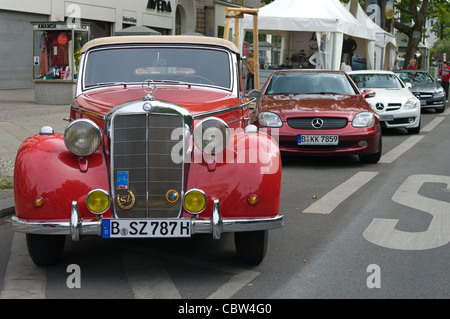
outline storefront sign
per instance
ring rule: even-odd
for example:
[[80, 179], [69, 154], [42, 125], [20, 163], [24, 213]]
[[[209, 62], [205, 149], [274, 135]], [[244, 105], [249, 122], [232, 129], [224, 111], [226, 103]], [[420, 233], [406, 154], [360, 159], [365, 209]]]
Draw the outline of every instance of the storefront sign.
[[61, 33], [57, 38], [57, 43], [61, 46], [65, 46], [67, 44], [68, 40], [67, 35], [63, 33]]
[[171, 5], [170, 1], [160, 0], [149, 0], [147, 5], [147, 9], [153, 9], [158, 11], [167, 12], [172, 12]]
[[76, 29], [89, 30], [89, 25], [81, 24], [75, 24], [71, 25], [58, 23], [35, 23], [37, 24], [33, 24], [33, 29], [37, 30], [40, 29]]
[[130, 23], [135, 24], [137, 23], [137, 19], [135, 17], [131, 17], [123, 16], [122, 21], [126, 23]]

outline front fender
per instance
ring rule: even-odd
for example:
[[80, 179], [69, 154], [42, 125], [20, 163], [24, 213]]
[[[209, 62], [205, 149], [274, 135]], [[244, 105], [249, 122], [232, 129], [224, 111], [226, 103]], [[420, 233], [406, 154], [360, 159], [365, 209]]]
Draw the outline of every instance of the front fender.
[[[193, 158], [193, 163], [190, 164], [187, 189], [196, 188], [203, 190], [208, 198], [207, 208], [200, 214], [199, 218], [210, 218], [214, 200], [218, 198], [220, 205], [220, 210], [223, 218], [242, 218], [273, 217], [279, 214], [281, 194], [281, 171], [282, 171], [280, 154], [277, 143], [269, 136], [263, 133], [248, 133], [246, 134], [237, 134], [233, 136], [226, 150], [215, 156], [214, 161], [204, 156], [202, 163], [197, 159], [203, 156], [198, 149]], [[257, 195], [259, 200], [256, 206], [249, 205], [247, 198], [253, 194]], [[209, 165], [204, 161], [210, 161]]]
[[[109, 190], [108, 181], [108, 172], [106, 162], [102, 152], [98, 151], [87, 157], [86, 173], [81, 171], [79, 165], [79, 158], [66, 149], [62, 133], [52, 135], [34, 135], [25, 140], [20, 147], [17, 154], [14, 172], [14, 188], [16, 216], [22, 219], [37, 220], [66, 220], [70, 218], [72, 200], [78, 201], [81, 218], [91, 219], [95, 216], [88, 211], [84, 202], [87, 194], [92, 190], [98, 188]], [[38, 208], [33, 205], [33, 199], [39, 195], [44, 201], [43, 206]], [[105, 215], [112, 213], [108, 211]]]

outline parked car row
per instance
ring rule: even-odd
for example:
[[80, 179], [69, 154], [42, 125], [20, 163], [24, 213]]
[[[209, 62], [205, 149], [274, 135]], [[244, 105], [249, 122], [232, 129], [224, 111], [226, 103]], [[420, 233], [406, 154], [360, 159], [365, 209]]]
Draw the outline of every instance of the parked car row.
[[349, 72], [320, 70], [280, 70], [272, 73], [261, 90], [261, 96], [251, 117], [251, 122], [260, 128], [264, 128], [278, 138], [280, 152], [287, 154], [316, 155], [358, 155], [362, 162], [377, 163], [382, 155], [382, 128], [404, 128], [410, 134], [419, 134], [421, 127], [421, 108], [432, 108], [439, 112], [443, 112], [445, 108], [444, 92], [442, 88], [426, 71], [406, 70], [397, 72], [374, 70], [362, 70]]

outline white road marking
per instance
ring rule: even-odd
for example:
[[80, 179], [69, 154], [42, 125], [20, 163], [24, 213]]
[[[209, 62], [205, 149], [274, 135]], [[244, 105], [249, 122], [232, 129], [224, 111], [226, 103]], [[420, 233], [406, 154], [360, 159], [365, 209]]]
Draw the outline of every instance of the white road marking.
[[404, 141], [396, 147], [387, 153], [382, 155], [381, 159], [380, 159], [379, 163], [391, 163], [393, 162], [400, 156], [410, 149], [424, 137], [424, 136], [419, 135], [415, 135], [410, 137]]
[[445, 116], [446, 116], [450, 115], [450, 108], [447, 107], [446, 110], [441, 114]]
[[228, 299], [232, 297], [236, 293], [256, 278], [259, 274], [261, 273], [249, 270], [235, 269], [232, 273], [237, 273], [234, 277], [217, 289], [214, 293], [210, 295], [207, 299]]
[[400, 186], [391, 199], [400, 204], [431, 214], [433, 217], [427, 230], [420, 232], [414, 232], [402, 231], [395, 229], [398, 219], [383, 219], [377, 218], [372, 221], [363, 233], [365, 239], [377, 245], [388, 248], [406, 250], [419, 250], [435, 248], [448, 244], [450, 241], [450, 203], [426, 197], [418, 193], [422, 185], [427, 182], [447, 184], [447, 190], [450, 184], [450, 176], [420, 174], [409, 176], [407, 180]]
[[437, 116], [439, 117], [436, 117], [429, 123], [424, 127], [421, 130], [421, 132], [430, 132], [440, 124], [446, 117], [441, 116]]
[[332, 212], [335, 208], [378, 174], [378, 172], [370, 172], [360, 171], [354, 175], [346, 181], [328, 193], [304, 210], [303, 213], [328, 214]]
[[179, 262], [198, 267], [193, 267], [193, 269], [200, 267], [208, 268], [230, 273], [235, 275], [231, 279], [220, 286], [206, 299], [228, 299], [255, 279], [261, 273], [255, 271], [242, 269], [236, 267], [217, 264], [186, 257], [180, 258], [179, 256], [168, 253], [161, 254], [157, 252], [157, 256], [142, 256], [135, 253], [123, 253], [123, 260], [129, 284], [134, 294], [135, 298], [172, 299], [180, 299], [182, 297], [166, 270], [164, 266], [164, 261], [175, 262]]
[[5, 275], [3, 288], [0, 294], [0, 299], [45, 299], [46, 289], [46, 273], [45, 268], [41, 268], [35, 265], [29, 256], [26, 243], [25, 234], [14, 232], [11, 247], [11, 252]]
[[159, 258], [149, 257], [132, 253], [122, 253], [122, 258], [128, 282], [136, 299], [181, 299], [181, 296], [166, 270], [164, 264]]

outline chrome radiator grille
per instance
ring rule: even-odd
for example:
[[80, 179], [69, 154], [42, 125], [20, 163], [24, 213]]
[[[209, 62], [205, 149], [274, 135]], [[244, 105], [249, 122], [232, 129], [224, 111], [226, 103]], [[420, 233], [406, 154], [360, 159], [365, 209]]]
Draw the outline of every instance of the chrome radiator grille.
[[179, 216], [181, 207], [181, 196], [183, 189], [183, 162], [177, 164], [172, 160], [171, 153], [179, 147], [182, 137], [177, 135], [174, 141], [171, 135], [174, 129], [183, 127], [184, 123], [182, 117], [171, 114], [153, 114], [123, 114], [115, 116], [112, 123], [111, 150], [111, 168], [115, 213], [118, 218], [169, 218]]

